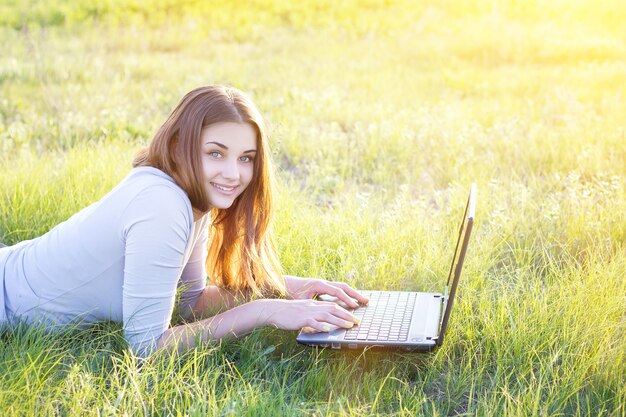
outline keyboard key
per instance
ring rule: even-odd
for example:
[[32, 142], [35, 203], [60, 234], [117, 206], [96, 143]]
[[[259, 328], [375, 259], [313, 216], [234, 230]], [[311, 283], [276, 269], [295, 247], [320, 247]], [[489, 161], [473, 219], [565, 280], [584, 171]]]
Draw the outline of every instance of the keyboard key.
[[360, 325], [346, 332], [345, 339], [350, 340], [390, 340], [394, 341], [407, 339], [415, 300], [417, 295], [415, 293], [393, 292], [361, 292], [370, 299], [369, 304], [352, 311], [361, 321]]

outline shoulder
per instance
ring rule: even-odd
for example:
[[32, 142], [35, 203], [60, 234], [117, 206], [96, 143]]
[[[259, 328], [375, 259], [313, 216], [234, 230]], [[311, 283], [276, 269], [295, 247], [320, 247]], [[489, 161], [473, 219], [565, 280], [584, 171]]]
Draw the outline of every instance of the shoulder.
[[128, 198], [128, 203], [124, 217], [130, 217], [135, 219], [147, 219], [152, 218], [160, 220], [166, 220], [176, 223], [184, 223], [186, 227], [191, 228], [193, 221], [193, 213], [190, 201], [184, 190], [177, 185], [171, 177], [156, 168], [148, 167], [134, 168], [129, 175], [120, 184], [120, 189]]
[[120, 186], [129, 189], [131, 193], [144, 196], [152, 196], [156, 200], [165, 203], [167, 201], [187, 206], [191, 209], [191, 203], [185, 191], [167, 174], [153, 167], [139, 167], [133, 169], [127, 177], [122, 182]]

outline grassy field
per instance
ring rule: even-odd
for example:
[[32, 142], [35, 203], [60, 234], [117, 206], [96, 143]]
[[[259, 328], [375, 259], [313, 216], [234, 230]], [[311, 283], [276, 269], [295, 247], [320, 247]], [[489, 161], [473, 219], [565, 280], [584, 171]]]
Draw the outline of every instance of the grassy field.
[[478, 183], [477, 221], [445, 345], [433, 354], [322, 351], [297, 346], [294, 333], [263, 329], [244, 339], [201, 347], [180, 356], [158, 355], [142, 365], [128, 354], [118, 324], [104, 323], [88, 330], [52, 336], [32, 327], [0, 335], [0, 411], [7, 416], [203, 415], [428, 416], [626, 416], [626, 2], [622, 0], [457, 0], [235, 1], [109, 0], [100, 2], [0, 0], [0, 240], [9, 244], [36, 237], [103, 195], [128, 173], [133, 153], [149, 140], [183, 94], [200, 84], [229, 84], [250, 93], [266, 118], [279, 175], [279, 210], [276, 228], [285, 273], [346, 280], [356, 287], [430, 291], [442, 290], [458, 220], [471, 182]]

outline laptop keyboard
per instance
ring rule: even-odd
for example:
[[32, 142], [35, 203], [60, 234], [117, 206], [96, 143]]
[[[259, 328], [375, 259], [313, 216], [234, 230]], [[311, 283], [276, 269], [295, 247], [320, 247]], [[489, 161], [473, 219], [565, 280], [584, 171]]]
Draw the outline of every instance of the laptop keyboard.
[[395, 292], [361, 291], [363, 295], [367, 296], [370, 300], [368, 305], [355, 309], [352, 313], [361, 320], [360, 324], [348, 330], [344, 336], [344, 340], [390, 341], [406, 341], [407, 339], [417, 293], [405, 292]]

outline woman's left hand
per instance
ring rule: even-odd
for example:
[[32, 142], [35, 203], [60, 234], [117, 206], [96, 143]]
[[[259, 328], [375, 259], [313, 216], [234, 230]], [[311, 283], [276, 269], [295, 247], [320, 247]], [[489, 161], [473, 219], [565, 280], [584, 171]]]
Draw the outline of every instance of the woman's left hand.
[[320, 295], [328, 295], [336, 297], [340, 301], [346, 304], [350, 308], [356, 308], [360, 305], [366, 305], [369, 300], [347, 284], [342, 282], [333, 282], [319, 279], [309, 278], [303, 278], [291, 276], [284, 276], [288, 297], [295, 299], [312, 299]]

